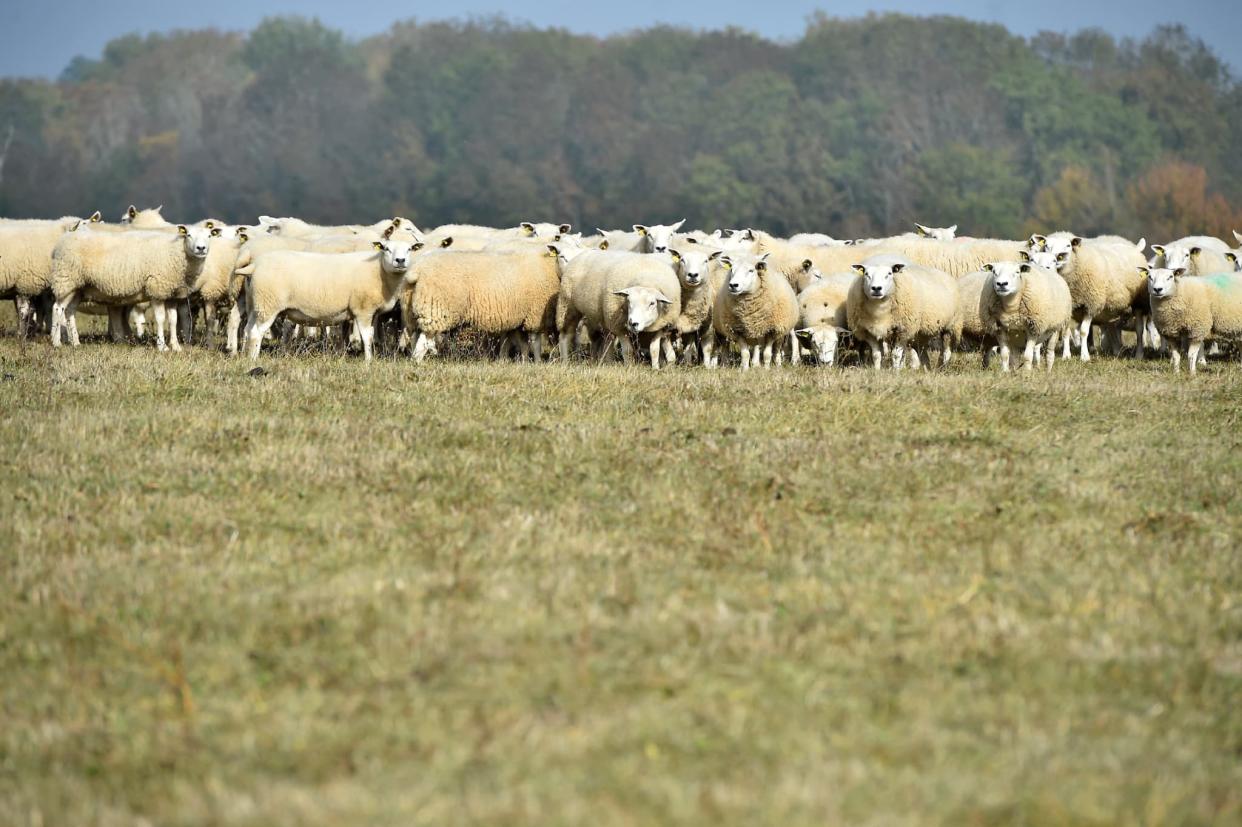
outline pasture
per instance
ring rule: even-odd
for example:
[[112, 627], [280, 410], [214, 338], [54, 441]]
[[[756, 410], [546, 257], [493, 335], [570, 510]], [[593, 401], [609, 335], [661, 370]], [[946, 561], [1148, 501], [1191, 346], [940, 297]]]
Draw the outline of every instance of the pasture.
[[54, 353], [44, 340], [20, 345], [7, 315], [0, 350], [0, 823], [8, 825], [671, 824], [1238, 824], [1242, 812], [1242, 367], [1215, 361], [1192, 381], [1162, 361], [1059, 361], [1051, 376], [984, 373], [971, 353], [940, 374], [798, 367], [755, 371], [500, 364], [480, 361], [266, 355], [257, 364], [194, 348], [177, 355], [93, 342]]

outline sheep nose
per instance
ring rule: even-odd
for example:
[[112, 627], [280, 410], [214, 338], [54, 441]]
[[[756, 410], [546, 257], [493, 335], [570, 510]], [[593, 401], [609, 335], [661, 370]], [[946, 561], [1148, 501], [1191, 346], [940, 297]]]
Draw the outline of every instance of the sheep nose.
[[882, 291], [880, 287], [874, 287], [870, 290], [874, 296], [880, 296]]
[[628, 324], [629, 328], [634, 332], [638, 332], [640, 326], [637, 321], [631, 320]]

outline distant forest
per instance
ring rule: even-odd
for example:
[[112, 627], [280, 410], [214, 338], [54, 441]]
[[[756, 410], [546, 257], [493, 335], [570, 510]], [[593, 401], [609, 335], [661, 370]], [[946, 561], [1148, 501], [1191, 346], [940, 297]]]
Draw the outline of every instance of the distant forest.
[[169, 218], [252, 220], [259, 214], [294, 215], [320, 222], [369, 221], [400, 213], [428, 226], [455, 221], [509, 226], [520, 220], [569, 220], [582, 230], [688, 218], [688, 226], [759, 226], [781, 234], [818, 230], [843, 238], [906, 231], [912, 222], [961, 225], [960, 235], [1017, 237], [1033, 230], [1073, 229], [1082, 234], [1113, 232], [1164, 240], [1190, 233], [1242, 231], [1242, 85], [1204, 44], [1179, 27], [1162, 27], [1140, 42], [1120, 41], [1098, 30], [1020, 37], [1001, 27], [954, 18], [875, 15], [860, 19], [815, 18], [796, 42], [774, 42], [739, 29], [700, 32], [660, 27], [602, 39], [498, 21], [396, 24], [388, 33], [355, 42], [311, 19], [271, 18], [247, 34], [203, 30], [114, 40], [99, 59], [76, 58], [57, 81], [0, 79], [0, 215], [46, 217], [102, 210], [113, 221], [127, 204], [162, 205]]

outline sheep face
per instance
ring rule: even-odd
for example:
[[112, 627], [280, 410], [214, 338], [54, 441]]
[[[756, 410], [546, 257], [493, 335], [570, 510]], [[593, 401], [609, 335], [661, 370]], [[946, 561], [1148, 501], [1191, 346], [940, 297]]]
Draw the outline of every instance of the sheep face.
[[184, 225], [178, 225], [177, 232], [183, 240], [186, 257], [197, 259], [204, 259], [208, 254], [212, 240], [219, 237], [223, 231], [218, 227], [208, 228], [204, 226], [191, 228]]
[[1201, 247], [1184, 247], [1180, 246], [1168, 247], [1156, 245], [1152, 248], [1158, 257], [1163, 256], [1163, 267], [1172, 270], [1184, 268], [1188, 269], [1193, 259], [1201, 253]]
[[[1058, 271], [1058, 264], [1056, 255], [1045, 250], [1020, 251], [1019, 255], [1021, 260], [1054, 273]], [[1067, 258], [1069, 254], [1065, 254]]]
[[1235, 271], [1242, 272], [1242, 251], [1225, 253], [1226, 260], [1230, 262], [1234, 267]]
[[955, 239], [958, 224], [947, 228], [937, 228], [929, 227], [916, 223], [915, 226], [917, 232], [920, 236], [936, 240], [949, 241]]
[[1140, 267], [1138, 271], [1142, 273], [1148, 278], [1148, 287], [1150, 298], [1154, 300], [1170, 298], [1175, 295], [1178, 281], [1186, 272], [1184, 268], [1171, 269], [1167, 268], [1156, 268]]
[[674, 266], [683, 284], [688, 287], [696, 287], [702, 284], [707, 275], [711, 256], [708, 252], [695, 249], [683, 253], [676, 250], [669, 250]]
[[562, 236], [568, 235], [572, 230], [572, 225], [568, 223], [557, 224], [544, 222], [521, 222], [519, 226], [522, 233], [527, 237], [548, 238], [559, 241]]
[[386, 240], [377, 242], [373, 246], [381, 253], [381, 265], [385, 272], [396, 275], [405, 273], [409, 269], [414, 254], [424, 246], [422, 242], [412, 241], [398, 241]]
[[984, 270], [992, 273], [991, 284], [993, 290], [1000, 298], [1006, 298], [1016, 295], [1021, 292], [1026, 275], [1031, 272], [1031, 264], [1024, 262], [998, 262], [984, 265]]
[[669, 250], [674, 235], [686, 221], [684, 219], [671, 225], [633, 225], [633, 229], [642, 237], [644, 252], [653, 253], [665, 253]]
[[878, 301], [886, 300], [893, 292], [895, 275], [903, 270], [905, 265], [901, 263], [888, 263], [890, 264], [855, 265], [853, 269], [863, 280], [863, 294], [868, 299]]
[[739, 296], [754, 292], [758, 289], [762, 274], [766, 271], [768, 254], [758, 257], [752, 257], [743, 255], [723, 256], [720, 260], [723, 265], [729, 272], [727, 287], [730, 294], [734, 296]]
[[580, 244], [580, 236], [577, 242], [573, 236], [567, 236], [557, 243], [547, 245], [548, 255], [556, 257], [561, 269], [575, 258], [587, 249]]
[[797, 334], [809, 340], [817, 361], [821, 364], [829, 365], [835, 363], [835, 354], [837, 347], [839, 332], [835, 326], [822, 326], [818, 327], [798, 329]]
[[626, 326], [631, 333], [636, 334], [648, 330], [660, 317], [672, 301], [661, 292], [650, 287], [632, 287], [613, 292], [617, 295], [626, 298]]

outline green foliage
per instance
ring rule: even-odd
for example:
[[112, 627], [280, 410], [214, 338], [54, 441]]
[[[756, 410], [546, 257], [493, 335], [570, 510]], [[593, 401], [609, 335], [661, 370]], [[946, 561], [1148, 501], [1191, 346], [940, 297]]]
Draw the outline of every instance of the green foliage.
[[[313, 19], [269, 18], [245, 37], [206, 30], [119, 38], [98, 59], [73, 60], [57, 84], [0, 81], [0, 134], [12, 123], [17, 136], [0, 185], [0, 212], [43, 216], [116, 209], [131, 201], [166, 204], [169, 216], [192, 218], [207, 214], [242, 220], [277, 211], [335, 223], [403, 213], [424, 224], [558, 219], [589, 227], [680, 219], [704, 226], [759, 225], [777, 232], [824, 231], [843, 237], [906, 231], [911, 221], [961, 225], [963, 235], [1012, 234], [1051, 218], [1132, 235], [1150, 235], [1127, 189], [1161, 164], [1180, 161], [1205, 171], [1207, 196], [1242, 205], [1242, 158], [1231, 142], [1242, 129], [1242, 90], [1216, 57], [1179, 27], [1164, 27], [1142, 42], [1118, 42], [1100, 31], [1038, 35], [1029, 42], [999, 27], [952, 18], [881, 15], [842, 21], [819, 14], [796, 43], [775, 43], [738, 29], [699, 32], [663, 26], [603, 40], [490, 19], [463, 23], [399, 24], [385, 34], [356, 43]], [[1162, 226], [1194, 223], [1193, 214], [1162, 218]], [[1070, 209], [1075, 192], [1090, 194], [1090, 204]]]

